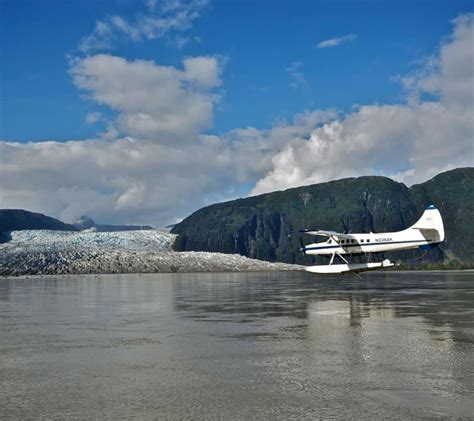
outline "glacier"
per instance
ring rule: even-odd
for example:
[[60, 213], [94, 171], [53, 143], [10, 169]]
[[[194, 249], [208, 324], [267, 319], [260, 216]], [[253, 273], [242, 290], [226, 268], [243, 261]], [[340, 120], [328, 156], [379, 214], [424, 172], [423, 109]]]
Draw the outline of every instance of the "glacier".
[[12, 231], [7, 242], [0, 244], [0, 276], [55, 274], [85, 274], [130, 273], [205, 272], [293, 270], [302, 270], [303, 266], [280, 263], [272, 263], [249, 258], [239, 255], [208, 252], [176, 252], [171, 248], [177, 236], [165, 231], [155, 230], [108, 232], [97, 232], [89, 230], [79, 232], [40, 230], [26, 230], [22, 231]]

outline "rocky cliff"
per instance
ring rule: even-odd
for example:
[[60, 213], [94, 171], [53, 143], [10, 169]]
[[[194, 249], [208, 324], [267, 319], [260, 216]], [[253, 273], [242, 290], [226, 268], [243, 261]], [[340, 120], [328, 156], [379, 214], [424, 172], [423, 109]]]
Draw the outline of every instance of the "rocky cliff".
[[[433, 203], [439, 208], [445, 222], [446, 240], [441, 246], [431, 251], [424, 261], [450, 261], [473, 262], [474, 236], [472, 220], [474, 213], [474, 168], [462, 168], [443, 173], [426, 182], [409, 188], [405, 185], [384, 177], [367, 177], [351, 178], [270, 193], [213, 205], [199, 210], [175, 226], [171, 232], [179, 235], [174, 247], [181, 251], [214, 251], [239, 254], [258, 259], [291, 263], [303, 263], [303, 257], [298, 251], [300, 246], [298, 230], [304, 227], [335, 230], [341, 232], [380, 232], [401, 230], [414, 223], [421, 215], [426, 205]], [[388, 255], [393, 258], [411, 259], [419, 255], [415, 250]]]

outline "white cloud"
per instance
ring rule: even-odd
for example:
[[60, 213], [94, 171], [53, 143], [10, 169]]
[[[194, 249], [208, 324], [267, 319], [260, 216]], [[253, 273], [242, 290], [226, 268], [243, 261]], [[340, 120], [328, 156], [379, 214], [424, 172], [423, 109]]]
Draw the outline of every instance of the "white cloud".
[[190, 81], [198, 85], [202, 88], [208, 89], [220, 85], [220, 70], [218, 61], [214, 57], [203, 56], [199, 57], [193, 57], [183, 60], [185, 77]]
[[410, 93], [418, 98], [421, 94], [426, 93], [439, 96], [442, 102], [451, 106], [472, 106], [474, 95], [474, 29], [474, 14], [462, 15], [452, 21], [454, 25], [454, 30], [450, 37], [442, 44], [438, 55], [430, 57], [426, 60], [426, 65], [412, 74], [402, 79], [403, 83]]
[[90, 112], [92, 113], [87, 113], [86, 116], [85, 121], [86, 119], [86, 123], [90, 124], [94, 124], [95, 123], [101, 119], [101, 113], [99, 112]]
[[146, 0], [146, 3], [148, 8], [150, 12], [153, 12], [155, 9], [157, 2], [157, 0]]
[[[473, 130], [472, 111], [467, 110], [461, 114], [438, 103], [423, 103], [409, 106], [399, 105], [373, 106], [365, 106], [341, 119], [326, 123], [323, 127], [314, 129], [309, 140], [301, 139], [290, 142], [272, 158], [272, 170], [257, 183], [252, 193], [258, 194], [270, 191], [353, 176], [368, 175], [384, 175], [394, 177], [410, 184], [423, 181], [445, 169], [460, 166], [468, 166], [473, 164]], [[405, 168], [404, 172], [400, 174], [400, 168]]]
[[187, 39], [179, 35], [190, 28], [194, 20], [198, 18], [202, 10], [207, 5], [207, 0], [191, 0], [187, 1], [175, 0], [171, 0], [160, 2], [160, 8], [156, 0], [148, 0], [147, 3], [148, 14], [138, 14], [133, 20], [127, 20], [121, 16], [115, 15], [103, 20], [98, 20], [92, 33], [82, 38], [79, 44], [79, 50], [87, 54], [110, 49], [114, 39], [121, 36], [136, 41], [147, 39], [168, 38], [171, 44], [182, 46], [186, 43]]
[[300, 61], [293, 61], [286, 69], [286, 70], [290, 76], [291, 80], [290, 81], [290, 86], [295, 89], [298, 88], [303, 87], [307, 87], [308, 83], [303, 74], [301, 70], [302, 64], [304, 64]]
[[183, 61], [183, 71], [170, 66], [158, 65], [151, 61], [128, 61], [120, 57], [101, 54], [79, 59], [73, 62], [70, 72], [76, 85], [89, 94], [90, 99], [102, 105], [106, 105], [119, 114], [111, 129], [115, 132], [130, 136], [155, 140], [159, 142], [180, 142], [189, 140], [200, 131], [212, 125], [213, 107], [219, 97], [210, 91], [220, 84], [221, 63], [214, 57], [198, 57], [188, 58]]
[[333, 38], [325, 40], [322, 41], [317, 44], [317, 48], [329, 48], [336, 47], [344, 43], [351, 42], [349, 41], [354, 41], [357, 37], [357, 35], [352, 33], [344, 36], [338, 37]]
[[242, 183], [252, 183], [270, 170], [272, 156], [290, 139], [299, 139], [308, 136], [314, 126], [334, 117], [334, 112], [318, 112], [299, 114], [291, 124], [282, 124], [266, 131], [249, 128], [232, 131], [223, 137], [204, 135], [194, 136], [186, 145], [128, 138], [123, 139], [58, 142], [34, 142], [28, 143], [0, 142], [0, 203], [9, 207], [30, 209], [58, 217], [65, 221], [74, 221], [79, 215], [88, 214], [100, 222], [147, 223], [160, 226], [175, 221], [199, 207], [216, 201], [242, 195], [241, 187]]
[[82, 38], [79, 44], [79, 50], [85, 53], [88, 53], [94, 50], [105, 50], [111, 48], [111, 40], [113, 33], [111, 25], [107, 22], [101, 20], [96, 21], [94, 30], [91, 34], [87, 36]]

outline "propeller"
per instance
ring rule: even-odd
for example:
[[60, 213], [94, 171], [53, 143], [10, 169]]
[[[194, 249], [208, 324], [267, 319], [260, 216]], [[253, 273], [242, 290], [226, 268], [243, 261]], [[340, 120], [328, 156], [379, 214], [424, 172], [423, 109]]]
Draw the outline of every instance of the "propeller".
[[301, 252], [305, 255], [306, 255], [305, 244], [304, 246], [303, 237], [301, 236], [299, 237], [301, 248], [298, 250]]
[[300, 235], [299, 239], [301, 247], [299, 250], [303, 255], [303, 264], [306, 265], [307, 265], [307, 256], [308, 256], [306, 252], [306, 248], [304, 243], [302, 235], [301, 237]]

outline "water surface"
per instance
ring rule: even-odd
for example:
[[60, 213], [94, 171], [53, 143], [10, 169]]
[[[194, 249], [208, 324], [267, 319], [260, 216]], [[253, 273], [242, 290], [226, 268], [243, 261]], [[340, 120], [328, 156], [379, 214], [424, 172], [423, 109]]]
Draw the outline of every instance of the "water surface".
[[0, 279], [0, 418], [87, 418], [250, 419], [367, 419], [472, 418], [474, 413], [474, 351], [474, 276], [472, 272], [372, 273], [361, 276], [321, 277], [299, 272], [282, 273], [184, 274], [76, 276]]

